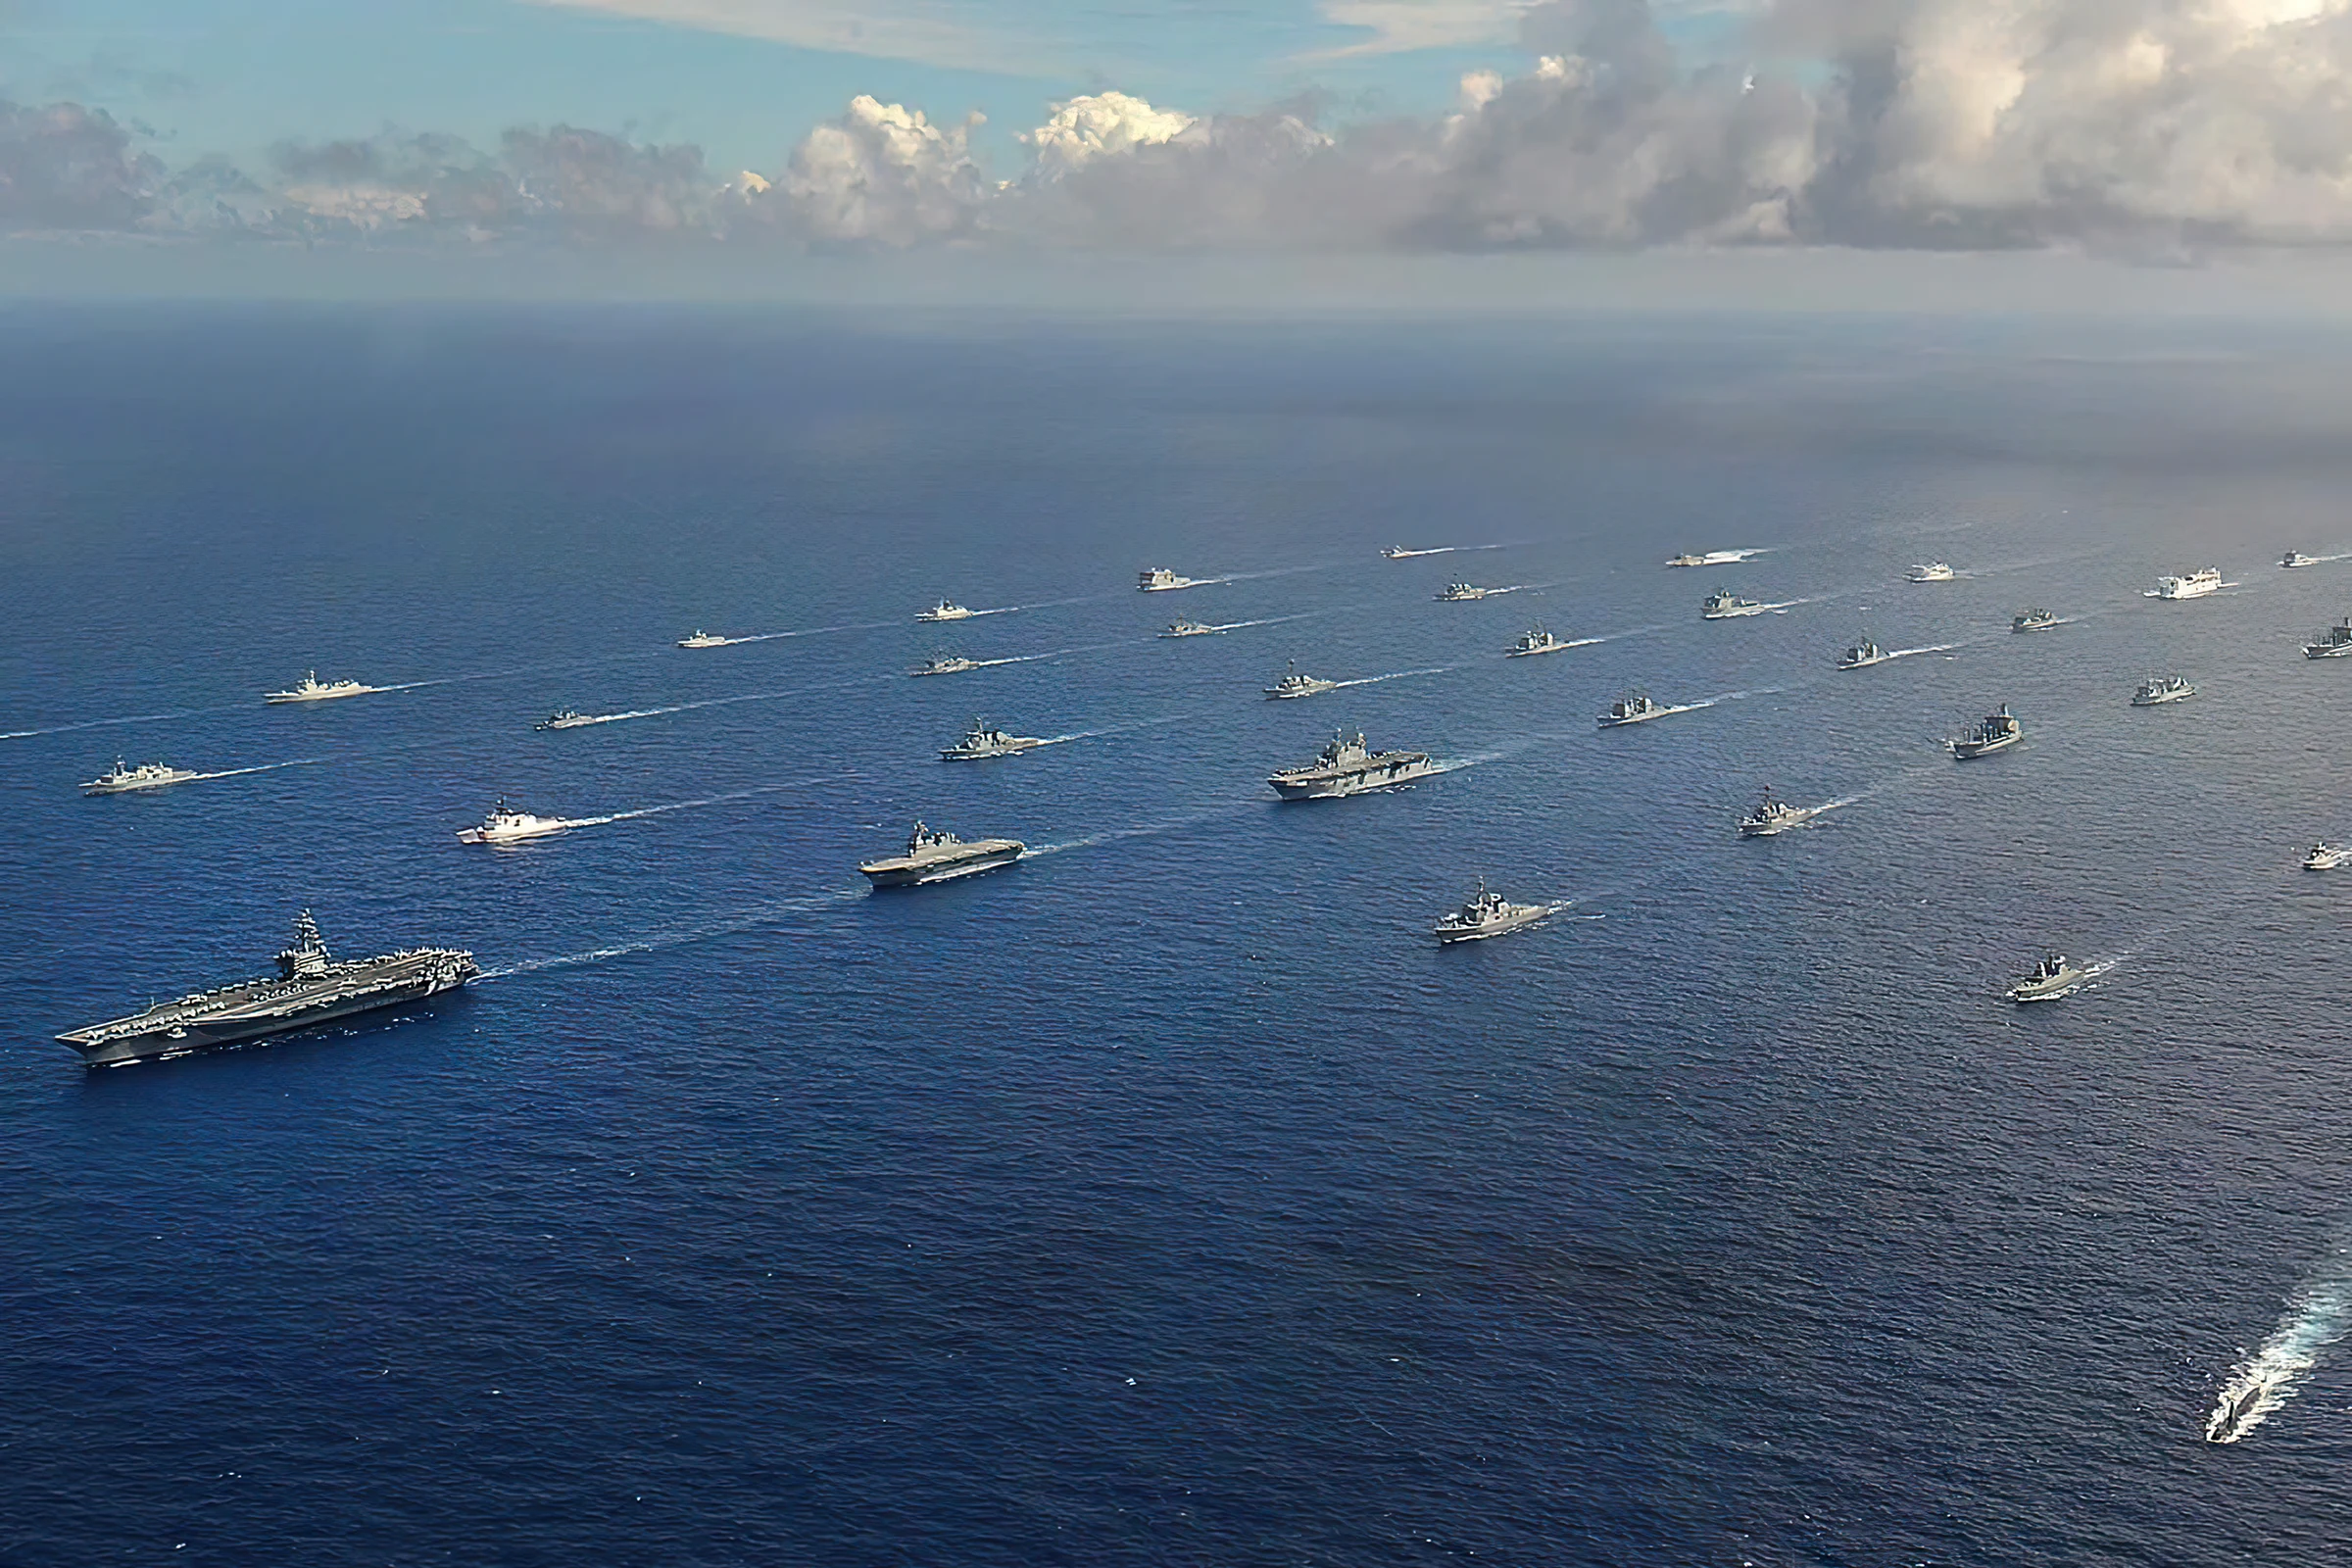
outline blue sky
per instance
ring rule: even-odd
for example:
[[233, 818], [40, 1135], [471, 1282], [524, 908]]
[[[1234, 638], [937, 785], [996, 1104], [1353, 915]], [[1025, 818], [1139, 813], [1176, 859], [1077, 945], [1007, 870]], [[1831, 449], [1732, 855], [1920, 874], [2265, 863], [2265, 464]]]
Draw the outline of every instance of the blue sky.
[[704, 145], [714, 167], [774, 170], [806, 129], [862, 91], [951, 120], [977, 108], [992, 122], [983, 143], [1008, 162], [1010, 135], [1038, 122], [1048, 101], [1111, 86], [1186, 110], [1251, 109], [1301, 91], [1322, 90], [1341, 115], [1428, 110], [1448, 98], [1462, 70], [1525, 65], [1511, 39], [1515, 0], [20, 0], [0, 3], [0, 93], [26, 103], [74, 98], [151, 126], [173, 163], [216, 151], [244, 163], [276, 139], [368, 135], [389, 125], [492, 140], [507, 124], [566, 122]]

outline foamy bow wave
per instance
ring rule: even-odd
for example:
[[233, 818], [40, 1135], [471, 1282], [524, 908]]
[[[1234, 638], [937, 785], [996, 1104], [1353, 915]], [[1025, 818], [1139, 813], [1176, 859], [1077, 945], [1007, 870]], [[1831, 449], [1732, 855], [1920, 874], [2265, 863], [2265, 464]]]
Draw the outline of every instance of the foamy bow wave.
[[2219, 1394], [2205, 1427], [2206, 1441], [2224, 1445], [2239, 1442], [2292, 1397], [2352, 1321], [2352, 1250], [2340, 1246], [2291, 1298], [2278, 1326], [2254, 1354], [2239, 1364]]

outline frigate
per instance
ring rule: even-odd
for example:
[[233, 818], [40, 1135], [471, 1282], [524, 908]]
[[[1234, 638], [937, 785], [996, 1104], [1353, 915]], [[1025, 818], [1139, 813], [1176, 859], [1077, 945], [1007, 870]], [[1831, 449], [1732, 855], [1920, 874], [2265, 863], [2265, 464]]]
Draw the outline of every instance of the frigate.
[[1893, 657], [1869, 638], [1865, 637], [1844, 651], [1836, 662], [1838, 669], [1853, 669], [1865, 667], [1888, 661]]
[[1185, 618], [1179, 618], [1156, 635], [1162, 639], [1176, 639], [1215, 634], [1220, 628]]
[[1522, 635], [1506, 652], [1506, 657], [1523, 658], [1560, 651], [1570, 646], [1569, 642], [1558, 637], [1539, 624]]
[[593, 725], [604, 721], [598, 717], [581, 713], [575, 710], [564, 708], [556, 710], [546, 719], [533, 726], [536, 731], [557, 730]]
[[943, 598], [932, 607], [918, 612], [916, 619], [920, 622], [943, 622], [969, 618], [975, 613], [969, 608]]
[[1702, 618], [1712, 619], [1743, 617], [1762, 613], [1768, 607], [1726, 590], [1720, 589], [1706, 597], [1702, 604]]
[[2081, 986], [2087, 977], [2085, 972], [2072, 965], [2064, 956], [2052, 953], [2039, 961], [2028, 976], [2011, 987], [2007, 994], [2008, 999], [2020, 1004], [2054, 1000], [2069, 994]]
[[1401, 751], [1370, 752], [1360, 731], [1352, 736], [1337, 733], [1312, 763], [1273, 773], [1266, 782], [1287, 801], [1335, 798], [1396, 787], [1440, 771], [1426, 753]]
[[943, 654], [932, 657], [921, 665], [909, 672], [911, 676], [934, 676], [966, 671], [980, 666], [977, 662], [958, 655]]
[[2131, 699], [2131, 706], [2155, 706], [2180, 701], [2195, 695], [2197, 688], [2187, 680], [2178, 675], [2148, 678], [2137, 685]]
[[570, 819], [556, 817], [543, 817], [516, 809], [503, 796], [476, 826], [459, 830], [456, 836], [462, 843], [502, 845], [558, 833], [579, 824]]
[[1335, 689], [1339, 683], [1298, 672], [1294, 660], [1288, 666], [1285, 673], [1273, 686], [1264, 689], [1263, 696], [1274, 700], [1305, 698]]
[[1614, 700], [1595, 721], [1602, 727], [1613, 727], [1641, 722], [1689, 710], [1691, 705], [1676, 706], [1658, 704], [1645, 694], [1636, 693]]
[[111, 769], [80, 786], [86, 795], [100, 795], [161, 788], [203, 776], [196, 771], [172, 767], [161, 762], [151, 762], [134, 768], [126, 767], [124, 760], [119, 757]]
[[1007, 839], [961, 840], [952, 833], [932, 830], [919, 820], [914, 824], [903, 854], [861, 863], [859, 869], [876, 889], [916, 886], [963, 877], [1014, 863], [1026, 850], [1023, 842]]
[[1460, 908], [1439, 917], [1432, 931], [1442, 945], [1495, 937], [1530, 925], [1552, 913], [1555, 906], [1515, 904], [1490, 889], [1482, 877], [1477, 890]]
[[352, 697], [381, 690], [349, 678], [321, 683], [314, 670], [310, 670], [302, 681], [289, 689], [264, 694], [266, 703], [274, 704], [306, 703]]
[[1820, 813], [1820, 808], [1792, 806], [1776, 798], [1767, 787], [1758, 806], [1740, 819], [1737, 825], [1740, 837], [1772, 836], [1807, 823]]
[[1951, 581], [1958, 577], [1955, 570], [1948, 563], [1936, 562], [1912, 565], [1906, 575], [1908, 581], [1915, 583], [1928, 583]]
[[1138, 584], [1139, 590], [1147, 592], [1170, 591], [1200, 585], [1200, 580], [1181, 575], [1169, 568], [1156, 566], [1139, 571]]
[[2062, 623], [2055, 612], [2043, 608], [2030, 608], [2013, 617], [2012, 626], [2013, 633], [2027, 633], [2050, 628]]
[[940, 752], [943, 760], [981, 760], [1009, 756], [1045, 745], [1044, 738], [1011, 735], [979, 719], [975, 719], [969, 731], [957, 742]]
[[728, 637], [709, 633], [698, 628], [693, 634], [677, 641], [676, 646], [683, 649], [700, 649], [726, 646], [732, 641]]
[[363, 959], [334, 961], [308, 908], [297, 917], [293, 943], [276, 956], [277, 973], [153, 1004], [141, 1012], [56, 1036], [94, 1068], [176, 1056], [211, 1048], [235, 1045], [371, 1010], [412, 1002], [463, 986], [479, 974], [470, 953], [449, 949], [413, 949]]
[[1463, 581], [1450, 582], [1444, 591], [1434, 596], [1439, 602], [1469, 602], [1482, 600], [1495, 591]]

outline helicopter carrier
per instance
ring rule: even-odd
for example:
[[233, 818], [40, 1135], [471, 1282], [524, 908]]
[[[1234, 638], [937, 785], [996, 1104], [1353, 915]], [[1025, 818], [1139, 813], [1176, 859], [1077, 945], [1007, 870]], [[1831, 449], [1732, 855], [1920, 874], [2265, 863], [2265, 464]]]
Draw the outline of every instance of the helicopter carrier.
[[297, 917], [292, 944], [276, 956], [277, 973], [157, 1004], [138, 1013], [57, 1035], [59, 1042], [76, 1051], [92, 1068], [158, 1059], [243, 1043], [379, 1008], [417, 1001], [464, 985], [479, 975], [470, 952], [445, 949], [406, 950], [372, 957], [338, 961], [332, 958], [308, 908]]
[[1352, 736], [1337, 733], [1310, 764], [1274, 772], [1266, 782], [1286, 801], [1337, 798], [1393, 788], [1441, 771], [1427, 753], [1401, 751], [1370, 752], [1360, 731]]

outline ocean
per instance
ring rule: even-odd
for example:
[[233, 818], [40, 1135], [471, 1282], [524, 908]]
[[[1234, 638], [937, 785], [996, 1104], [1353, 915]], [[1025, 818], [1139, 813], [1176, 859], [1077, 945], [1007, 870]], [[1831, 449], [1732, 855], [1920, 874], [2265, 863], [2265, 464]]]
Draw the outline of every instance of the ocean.
[[[2343, 763], [2352, 662], [2303, 660], [2298, 644], [2352, 609], [2352, 558], [2281, 571], [2279, 553], [2352, 554], [2352, 338], [2221, 325], [1711, 317], [1118, 320], [728, 310], [146, 306], [0, 311], [0, 977], [12, 1021], [0, 1110], [0, 1563], [279, 1564], [2217, 1564], [2329, 1561], [2352, 1537], [2352, 1365], [2329, 1352], [2352, 1305], [2352, 1110], [2342, 1020], [2351, 878], [2297, 867], [2314, 840], [2352, 836]], [[340, 955], [461, 945], [487, 974], [462, 995], [236, 1052], [91, 1073], [49, 1035], [264, 969], [304, 906]], [[1398, 793], [1284, 806], [1262, 780], [1353, 731], [1450, 764]], [[857, 874], [915, 820], [1032, 846], [1008, 871], [885, 896]], [[1428, 925], [1485, 879], [1564, 912], [1506, 940], [1440, 950]], [[612, 819], [504, 852], [456, 840], [502, 794], [537, 813]], [[121, 756], [231, 775], [95, 800], [75, 789]], [[2021, 1010], [2001, 993], [2052, 947], [2095, 971], [2074, 997]], [[2000, 702], [2024, 721], [2017, 749], [1958, 766], [1941, 742]], [[937, 760], [975, 716], [1056, 744], [985, 764]], [[300, 709], [260, 701], [308, 670], [400, 689]], [[1824, 815], [1768, 841], [1732, 832], [1765, 786]], [[2217, 1398], [2258, 1387], [2261, 1418], [2234, 1444], [2203, 1441]], [[1703, 708], [1623, 730], [1592, 719], [1629, 691]], [[2144, 598], [2157, 576], [2216, 564], [2230, 586], [2186, 604]], [[1259, 696], [1292, 663], [1346, 687], [1296, 703]], [[1590, 644], [1535, 660], [1501, 655], [1534, 622]], [[2177, 672], [2195, 699], [2133, 710], [2134, 682]], [[1702, 623], [1719, 586], [1786, 609]], [[1906, 658], [1839, 672], [1836, 655], [1865, 634]], [[935, 652], [1004, 663], [908, 680]], [[1671, 571], [1673, 553], [1740, 549], [1741, 564]], [[1220, 581], [1139, 595], [1149, 565]], [[939, 597], [1003, 613], [918, 626]], [[542, 733], [557, 707], [630, 718]], [[1441, 604], [1455, 578], [1513, 593]], [[1166, 641], [1178, 615], [1231, 629]], [[2013, 636], [2029, 605], [2067, 623]]]

